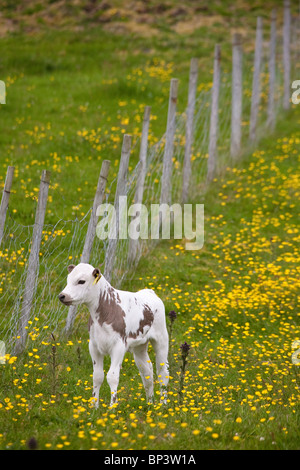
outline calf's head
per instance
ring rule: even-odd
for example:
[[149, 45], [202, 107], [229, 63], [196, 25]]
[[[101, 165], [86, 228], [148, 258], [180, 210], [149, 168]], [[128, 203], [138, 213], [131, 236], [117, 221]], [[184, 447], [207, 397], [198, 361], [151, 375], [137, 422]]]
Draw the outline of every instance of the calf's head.
[[64, 304], [68, 306], [72, 305], [76, 305], [84, 303], [88, 304], [92, 301], [94, 296], [97, 295], [95, 285], [101, 277], [100, 269], [95, 268], [89, 264], [81, 263], [76, 266], [74, 265], [69, 265], [67, 269], [69, 273], [67, 279], [67, 285], [63, 290], [58, 296], [60, 301]]

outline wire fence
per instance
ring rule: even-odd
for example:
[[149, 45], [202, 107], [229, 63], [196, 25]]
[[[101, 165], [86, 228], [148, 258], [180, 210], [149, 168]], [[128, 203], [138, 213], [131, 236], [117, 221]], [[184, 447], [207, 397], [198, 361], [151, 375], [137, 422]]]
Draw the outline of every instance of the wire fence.
[[[71, 263], [76, 264], [81, 261], [91, 217], [95, 215], [91, 209], [80, 219], [68, 220], [60, 219], [53, 225], [44, 223], [39, 248], [36, 275], [33, 281], [30, 313], [24, 324], [22, 317], [24, 299], [35, 224], [26, 226], [17, 223], [10, 208], [3, 210], [5, 223], [2, 236], [0, 256], [1, 269], [0, 276], [0, 339], [6, 343], [7, 352], [14, 352], [21, 335], [24, 339], [23, 346], [25, 347], [27, 337], [40, 342], [51, 341], [51, 333], [60, 336], [66, 327], [66, 307], [59, 302], [58, 294], [64, 286], [67, 272], [66, 267]], [[259, 73], [259, 81], [258, 114], [255, 129], [255, 143], [249, 139], [250, 116], [253, 98], [254, 55], [244, 53], [241, 67], [242, 81], [242, 113], [240, 118], [241, 138], [239, 157], [250, 151], [266, 131], [271, 132], [269, 109], [270, 100], [273, 99], [272, 118], [275, 122], [283, 107], [283, 98], [286, 85], [282, 41], [277, 37], [274, 96], [270, 99], [270, 60], [271, 41], [262, 51]], [[192, 127], [193, 139], [190, 152], [191, 175], [188, 183], [189, 193], [188, 201], [196, 201], [198, 196], [204, 194], [207, 187], [208, 163], [212, 157], [209, 152], [212, 135], [212, 95], [215, 83], [212, 89], [198, 89], [195, 97]], [[92, 248], [88, 254], [88, 261], [105, 272], [109, 263], [108, 278], [114, 286], [121, 287], [124, 280], [132, 276], [141, 257], [150, 251], [158, 241], [157, 239], [139, 239], [134, 246], [134, 256], [130, 238], [116, 240], [113, 251], [109, 239], [101, 240], [95, 235], [90, 241]], [[122, 195], [127, 197], [127, 207], [136, 201], [138, 186], [143, 169], [144, 175], [142, 203], [150, 210], [151, 204], [160, 203], [163, 189], [163, 175], [168, 137], [167, 130], [156, 143], [150, 145], [147, 139], [146, 152], [130, 173], [125, 167]], [[234, 163], [232, 152], [232, 72], [222, 72], [222, 59], [216, 114], [217, 115], [215, 168], [212, 177], [212, 181], [223, 168]], [[182, 197], [187, 136], [187, 111], [181, 114], [176, 113], [174, 117], [171, 160], [171, 178], [168, 182], [171, 196], [170, 203], [183, 202]], [[117, 179], [108, 179], [102, 201], [115, 206], [114, 197], [117, 191]], [[85, 308], [80, 308], [78, 312], [74, 310], [71, 323], [72, 331], [82, 328], [86, 321], [80, 320], [74, 323], [75, 317], [85, 318]], [[294, 22], [293, 37], [299, 37], [299, 22]], [[291, 45], [287, 52], [298, 58], [298, 50]], [[138, 149], [142, 144], [141, 139], [135, 138], [135, 145]], [[108, 251], [113, 253], [108, 261], [107, 255]], [[23, 322], [23, 331], [20, 332], [20, 326]], [[289, 7], [285, 1], [285, 8]]]

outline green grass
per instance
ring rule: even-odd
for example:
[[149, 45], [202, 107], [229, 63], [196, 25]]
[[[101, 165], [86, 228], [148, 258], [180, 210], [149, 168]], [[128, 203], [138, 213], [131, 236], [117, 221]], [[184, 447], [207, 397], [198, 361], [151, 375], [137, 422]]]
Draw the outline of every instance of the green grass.
[[[292, 364], [293, 342], [300, 339], [297, 299], [299, 292], [299, 233], [296, 202], [299, 198], [299, 176], [297, 172], [300, 151], [299, 110], [296, 106], [291, 113], [282, 117], [273, 136], [266, 136], [258, 150], [249, 154], [236, 168], [227, 167], [206, 194], [194, 193], [191, 202], [205, 204], [205, 244], [201, 251], [185, 251], [184, 240], [162, 241], [149, 255], [142, 258], [133, 278], [124, 282], [125, 289], [153, 288], [165, 303], [166, 311], [176, 310], [177, 318], [173, 325], [170, 349], [170, 380], [168, 405], [161, 407], [157, 393], [154, 405], [147, 405], [138, 371], [127, 353], [121, 372], [118, 407], [109, 410], [109, 389], [105, 380], [100, 393], [100, 408], [97, 412], [91, 405], [92, 385], [92, 366], [88, 350], [87, 309], [80, 310], [71, 340], [67, 341], [58, 333], [42, 342], [38, 336], [30, 336], [27, 351], [16, 361], [12, 356], [0, 368], [0, 449], [25, 449], [33, 436], [41, 449], [299, 449], [299, 366]], [[190, 56], [199, 56], [201, 68], [199, 82], [205, 84], [211, 81], [213, 48], [216, 40], [223, 41], [223, 67], [230, 69], [230, 40], [227, 29], [237, 21], [223, 3], [214, 11], [230, 21], [212, 28], [202, 27], [186, 35], [175, 35], [170, 24], [161, 16], [158, 37], [115, 35], [99, 27], [78, 32], [75, 28], [56, 30], [42, 27], [32, 35], [17, 32], [2, 38], [3, 55], [0, 66], [0, 76], [7, 84], [7, 104], [1, 107], [2, 121], [0, 151], [2, 183], [8, 164], [15, 164], [16, 170], [10, 208], [17, 222], [25, 225], [33, 223], [36, 195], [42, 168], [51, 169], [52, 175], [46, 222], [53, 225], [59, 217], [72, 218], [85, 215], [92, 201], [102, 160], [108, 158], [112, 160], [111, 179], [116, 175], [123, 132], [130, 132], [136, 137], [140, 131], [144, 105], [151, 104], [155, 118], [151, 123], [150, 141], [161, 137], [166, 121], [169, 80], [174, 75], [180, 79], [179, 112], [185, 109]], [[15, 254], [8, 259], [1, 258], [1, 294], [17, 279], [12, 275]], [[183, 387], [180, 391], [181, 359], [180, 345], [185, 341], [191, 346]], [[252, 38], [256, 14], [263, 12], [258, 1], [247, 13], [247, 37]], [[44, 319], [34, 317], [31, 324], [37, 331], [45, 325]], [[24, 13], [28, 16], [40, 13], [35, 4]], [[99, 127], [100, 142], [90, 138]], [[68, 254], [68, 238], [60, 246]], [[11, 14], [10, 2], [6, 2], [5, 14]], [[57, 294], [57, 278], [53, 282], [53, 296]], [[132, 158], [132, 168], [137, 158], [136, 150]], [[104, 370], [110, 366], [107, 358]]]
[[[56, 209], [63, 197], [66, 217], [72, 215], [70, 208], [79, 201], [82, 205], [82, 213], [86, 212], [93, 197], [101, 162], [105, 157], [115, 162], [119, 159], [123, 132], [132, 133], [136, 138], [140, 133], [144, 105], [151, 105], [153, 118], [150, 131], [153, 138], [159, 139], [165, 129], [170, 77], [179, 77], [178, 111], [182, 112], [186, 108], [189, 64], [191, 56], [199, 57], [200, 65], [199, 84], [212, 81], [213, 55], [215, 43], [220, 41], [222, 48], [222, 71], [230, 71], [231, 51], [231, 39], [227, 29], [235, 26], [235, 20], [231, 16], [226, 23], [214, 28], [203, 26], [186, 35], [177, 35], [172, 29], [159, 31], [159, 35], [152, 37], [140, 37], [136, 35], [114, 35], [100, 27], [86, 28], [80, 31], [42, 27], [28, 36], [17, 31], [2, 38], [3, 55], [0, 66], [0, 77], [7, 83], [7, 104], [1, 107], [2, 118], [1, 165], [0, 181], [4, 181], [7, 163], [16, 165], [15, 185], [19, 185], [21, 191], [13, 191], [11, 203], [17, 211], [16, 216], [21, 223], [32, 223], [34, 187], [38, 187], [41, 171], [44, 167], [52, 171], [50, 194], [54, 204], [49, 204], [48, 221], [54, 223]], [[249, 15], [245, 32], [245, 45], [249, 51], [253, 48], [253, 17]], [[78, 134], [84, 130], [90, 132], [99, 130], [100, 138], [96, 145]], [[92, 190], [78, 194], [83, 183]], [[137, 157], [136, 153], [131, 158], [133, 165]], [[10, 4], [6, 3], [6, 11], [10, 11]], [[65, 160], [71, 156], [74, 164]], [[150, 76], [147, 67], [153, 68]]]
[[[205, 197], [205, 246], [198, 252], [186, 252], [182, 241], [166, 241], [159, 244], [149, 258], [141, 261], [134, 280], [123, 287], [133, 289], [153, 287], [165, 302], [167, 313], [170, 309], [177, 311], [177, 318], [173, 324], [170, 360], [171, 374], [168, 406], [161, 406], [157, 395], [155, 406], [146, 404], [141, 382], [131, 356], [127, 354], [121, 371], [119, 405], [109, 410], [109, 391], [106, 381], [101, 390], [100, 410], [94, 410], [90, 403], [92, 386], [91, 369], [86, 330], [81, 327], [68, 343], [58, 340], [42, 345], [32, 340], [22, 359], [3, 366], [1, 378], [2, 402], [1, 444], [3, 448], [25, 448], [27, 439], [35, 437], [40, 448], [107, 449], [295, 449], [299, 447], [299, 367], [292, 363], [292, 343], [299, 338], [299, 323], [297, 315], [297, 295], [300, 291], [297, 269], [299, 232], [295, 202], [299, 194], [299, 185], [294, 175], [296, 162], [299, 157], [300, 137], [296, 124], [286, 124], [276, 135], [276, 140], [266, 139], [260, 149], [235, 168], [228, 168], [224, 177], [219, 179]], [[185, 341], [191, 345], [181, 403], [179, 398], [181, 357], [179, 345]], [[86, 324], [87, 312], [81, 323]]]

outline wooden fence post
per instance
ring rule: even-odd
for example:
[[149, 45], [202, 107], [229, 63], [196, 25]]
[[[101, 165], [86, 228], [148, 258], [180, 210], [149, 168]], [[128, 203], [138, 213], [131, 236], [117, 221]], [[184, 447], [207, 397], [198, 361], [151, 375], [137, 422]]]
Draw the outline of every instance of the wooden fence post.
[[0, 247], [2, 240], [3, 236], [7, 210], [9, 202], [10, 194], [14, 171], [14, 167], [12, 166], [8, 166], [7, 171], [2, 197], [0, 208]]
[[290, 0], [284, 0], [284, 13], [283, 36], [283, 61], [284, 81], [284, 85], [283, 108], [287, 111], [290, 107], [291, 84], [290, 81], [290, 70], [291, 66], [290, 61], [290, 27], [291, 23], [290, 4]]
[[220, 79], [220, 64], [221, 54], [220, 45], [217, 44], [215, 47], [214, 62], [214, 69], [213, 84], [212, 93], [211, 110], [210, 123], [209, 146], [209, 151], [207, 173], [207, 182], [211, 182], [215, 176], [216, 168], [217, 151], [218, 129], [218, 121], [219, 101]]
[[271, 15], [271, 30], [270, 34], [269, 57], [269, 89], [268, 98], [267, 121], [267, 126], [272, 130], [274, 129], [275, 121], [275, 95], [276, 73], [276, 11], [277, 10], [273, 9]]
[[113, 238], [110, 233], [109, 239], [108, 246], [105, 257], [105, 266], [104, 275], [106, 279], [110, 282], [113, 273], [113, 269], [115, 261], [115, 256], [119, 235], [119, 223], [122, 219], [122, 208], [120, 208], [120, 197], [126, 195], [126, 191], [127, 177], [130, 153], [131, 149], [131, 135], [125, 134], [123, 140], [121, 156], [118, 175], [117, 186], [115, 196], [114, 204], [116, 219], [116, 238]]
[[231, 127], [231, 146], [230, 151], [231, 157], [235, 160], [240, 153], [241, 147], [241, 135], [242, 113], [242, 47], [241, 43], [242, 39], [240, 34], [235, 33], [233, 37], [232, 60], [232, 92]]
[[104, 198], [104, 194], [111, 162], [108, 160], [104, 160], [102, 164], [97, 186], [96, 192], [94, 200], [91, 214], [88, 227], [83, 250], [81, 258], [81, 263], [89, 263], [90, 257], [95, 236], [96, 232], [97, 220], [98, 218], [96, 214], [98, 206], [102, 204]]
[[250, 127], [249, 134], [250, 142], [254, 143], [256, 139], [257, 123], [259, 110], [260, 98], [260, 77], [262, 57], [263, 38], [262, 33], [262, 17], [257, 17], [256, 36], [255, 47], [254, 66], [252, 88], [251, 110], [250, 119]]
[[6, 104], [6, 86], [4, 81], [0, 80], [0, 104]]
[[176, 109], [177, 101], [178, 83], [178, 79], [171, 79], [169, 99], [168, 115], [167, 122], [166, 138], [164, 155], [163, 162], [163, 168], [161, 189], [160, 204], [164, 203], [171, 204], [171, 192], [172, 186], [171, 182], [172, 178], [172, 162], [174, 142]]
[[[81, 257], [81, 263], [89, 263], [90, 257], [95, 236], [96, 232], [97, 220], [98, 218], [96, 214], [98, 206], [102, 204], [109, 170], [110, 166], [110, 160], [104, 160], [102, 164], [92, 209], [88, 227], [84, 245]], [[68, 312], [64, 333], [68, 336], [72, 330], [73, 326], [76, 316], [77, 310], [77, 306], [70, 306]]]
[[145, 179], [147, 166], [146, 165], [147, 155], [149, 126], [150, 122], [151, 108], [150, 106], [146, 106], [144, 111], [144, 115], [142, 131], [140, 148], [139, 161], [139, 165], [137, 181], [135, 194], [134, 199], [134, 203], [142, 203], [143, 198], [144, 186]]
[[26, 328], [29, 322], [33, 298], [34, 297], [39, 267], [39, 254], [46, 209], [48, 194], [50, 179], [50, 171], [44, 170], [41, 177], [39, 193], [34, 226], [33, 230], [32, 241], [29, 258], [22, 304], [19, 321], [19, 328], [15, 345], [15, 353], [19, 354], [24, 350], [27, 337], [27, 332]]
[[[139, 159], [139, 166], [137, 179], [136, 188], [134, 199], [134, 204], [142, 204], [143, 200], [144, 184], [146, 175], [147, 165], [147, 159], [148, 137], [151, 110], [151, 106], [146, 106], [144, 112], [144, 117], [142, 131], [140, 150]], [[139, 239], [131, 239], [130, 237], [129, 243], [128, 256], [128, 260], [129, 264], [133, 263], [136, 257], [139, 243]]]
[[191, 152], [193, 141], [193, 123], [195, 106], [197, 85], [198, 71], [198, 58], [192, 58], [190, 64], [189, 88], [188, 95], [188, 102], [186, 123], [185, 156], [184, 154], [183, 171], [182, 196], [182, 203], [186, 203], [189, 195], [189, 187], [191, 171]]

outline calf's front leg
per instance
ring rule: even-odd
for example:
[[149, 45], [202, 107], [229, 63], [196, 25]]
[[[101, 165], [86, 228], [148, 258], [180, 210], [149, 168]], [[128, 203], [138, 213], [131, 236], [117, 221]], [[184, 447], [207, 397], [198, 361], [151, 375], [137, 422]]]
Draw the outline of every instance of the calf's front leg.
[[89, 347], [89, 348], [91, 356], [93, 363], [93, 392], [94, 404], [97, 409], [99, 405], [99, 391], [101, 386], [104, 379], [103, 362], [104, 356], [100, 354], [97, 348], [93, 345], [91, 341], [90, 340]]
[[117, 392], [119, 381], [120, 370], [123, 360], [125, 352], [125, 347], [123, 343], [116, 345], [115, 349], [111, 352], [111, 363], [110, 368], [107, 374], [107, 380], [110, 387], [111, 393], [111, 398], [110, 407], [117, 403]]

